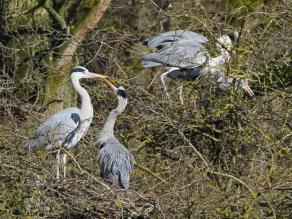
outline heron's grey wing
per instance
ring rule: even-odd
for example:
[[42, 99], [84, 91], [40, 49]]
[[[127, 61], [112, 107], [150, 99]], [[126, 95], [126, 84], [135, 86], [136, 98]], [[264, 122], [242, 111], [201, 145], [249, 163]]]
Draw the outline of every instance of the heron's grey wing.
[[196, 42], [192, 40], [184, 39], [183, 39], [176, 42], [164, 42], [160, 44], [158, 49], [155, 52], [159, 53], [170, 48], [172, 48], [180, 46], [184, 46], [186, 48], [190, 47], [191, 48], [195, 48], [199, 50], [205, 49], [205, 47], [200, 43]]
[[146, 67], [154, 67], [147, 63], [156, 63], [162, 65], [184, 68], [194, 68], [202, 65], [208, 60], [209, 56], [208, 52], [205, 47], [198, 43], [190, 44], [188, 40], [187, 42], [181, 42], [183, 43], [178, 42], [166, 45], [165, 47], [155, 52], [146, 54], [141, 57], [142, 64]]
[[124, 146], [120, 144], [118, 140], [113, 138], [107, 140], [100, 145], [100, 149], [98, 158], [100, 166], [101, 173], [104, 178], [110, 180], [114, 184], [122, 188], [126, 189], [129, 187], [130, 173], [133, 167], [133, 156]]
[[197, 42], [198, 43], [203, 44], [208, 42], [208, 39], [202, 35], [201, 34], [190, 31], [184, 30], [176, 30], [174, 31], [170, 31], [159, 34], [149, 38], [144, 41], [144, 44], [148, 46], [153, 49], [158, 49], [161, 45], [162, 43], [169, 42], [174, 42], [182, 40], [189, 40], [193, 42]]
[[179, 35], [179, 37], [183, 39], [195, 41], [199, 43], [203, 44], [208, 42], [208, 39], [201, 34], [195, 32], [184, 30], [176, 30], [178, 31], [173, 31], [174, 37], [178, 35]]
[[45, 121], [37, 130], [34, 136], [24, 147], [28, 150], [35, 150], [42, 146], [50, 144], [54, 147], [58, 147], [63, 143], [67, 144], [71, 142], [74, 138], [73, 133], [81, 122], [80, 115], [80, 110], [77, 108], [68, 108], [52, 116]]
[[142, 57], [141, 60], [142, 65], [146, 68], [155, 67], [160, 66], [165, 64], [162, 64], [162, 63], [149, 60], [147, 60], [147, 57], [145, 58]]

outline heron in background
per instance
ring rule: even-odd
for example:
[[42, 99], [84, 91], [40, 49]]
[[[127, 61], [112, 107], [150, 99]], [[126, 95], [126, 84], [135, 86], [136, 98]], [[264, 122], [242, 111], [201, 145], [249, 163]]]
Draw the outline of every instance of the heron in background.
[[60, 164], [62, 165], [63, 169], [64, 178], [66, 178], [66, 161], [67, 161], [65, 153], [60, 155], [60, 148], [63, 147], [69, 149], [75, 146], [86, 133], [91, 123], [93, 116], [93, 108], [90, 97], [86, 89], [81, 86], [79, 80], [85, 78], [99, 78], [103, 79], [107, 77], [107, 76], [102, 75], [90, 72], [86, 68], [81, 66], [76, 66], [72, 71], [70, 76], [72, 81], [73, 87], [80, 97], [81, 99], [81, 108], [68, 108], [62, 111], [61, 111], [47, 119], [37, 130], [33, 138], [28, 141], [25, 145], [25, 149], [28, 151], [34, 151], [44, 147], [49, 151], [54, 149], [58, 149], [56, 157], [57, 161], [57, 171], [56, 178], [59, 179], [60, 175]]
[[114, 129], [115, 123], [117, 116], [121, 114], [124, 110], [127, 105], [128, 101], [127, 93], [123, 87], [116, 88], [115, 86], [108, 82], [108, 83], [113, 90], [117, 96], [118, 100], [118, 106], [111, 111], [102, 129], [99, 134], [97, 142], [96, 142], [99, 146], [99, 152], [98, 159], [100, 167], [101, 172], [101, 176], [115, 185], [123, 189], [128, 189], [130, 177], [130, 173], [133, 168], [134, 164], [134, 159], [133, 155], [129, 152], [127, 148], [120, 143], [114, 134]]
[[[183, 30], [176, 30], [163, 33], [156, 35], [145, 40], [143, 43], [153, 50], [153, 52], [146, 54], [141, 57], [141, 61], [145, 68], [160, 66], [165, 66], [168, 70], [160, 75], [160, 79], [164, 90], [168, 98], [170, 97], [167, 91], [167, 87], [165, 83], [165, 77], [176, 79], [194, 80], [201, 75], [215, 74], [221, 72], [224, 65], [230, 58], [230, 54], [233, 44], [237, 40], [239, 35], [237, 31], [220, 37], [217, 40], [216, 46], [221, 54], [215, 58], [211, 58], [207, 50], [204, 46], [208, 41], [208, 39], [202, 35], [194, 32]], [[242, 87], [252, 97], [253, 93], [246, 80], [245, 80]], [[182, 91], [182, 86], [180, 86], [180, 99], [183, 104]]]

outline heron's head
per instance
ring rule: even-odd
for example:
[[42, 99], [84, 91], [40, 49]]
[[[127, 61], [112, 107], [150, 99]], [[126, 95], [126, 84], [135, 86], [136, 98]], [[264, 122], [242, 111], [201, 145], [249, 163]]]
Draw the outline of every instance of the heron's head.
[[118, 98], [118, 105], [117, 109], [120, 113], [124, 111], [128, 103], [128, 95], [124, 88], [124, 87], [121, 86], [116, 89], [116, 93]]
[[118, 102], [118, 105], [117, 110], [120, 112], [124, 111], [125, 108], [128, 102], [128, 95], [124, 87], [123, 86], [117, 87], [116, 87], [111, 83], [107, 80], [106, 81], [109, 86], [117, 96], [119, 104]]
[[[229, 89], [232, 85], [234, 81], [234, 78], [230, 78], [226, 77], [225, 73], [223, 72], [221, 72], [216, 75], [216, 84], [218, 89], [223, 91]], [[255, 95], [254, 94], [248, 83], [249, 82], [245, 79], [235, 79], [235, 87], [236, 89], [241, 88], [251, 96]]]
[[116, 91], [118, 98], [127, 99], [128, 97], [128, 93], [127, 95], [126, 91], [123, 86], [121, 86], [117, 88]]
[[224, 35], [218, 38], [217, 41], [216, 45], [217, 49], [221, 51], [222, 52], [228, 50], [230, 50], [235, 42], [238, 40], [239, 34], [236, 30], [235, 32], [230, 33], [226, 35]]
[[78, 67], [73, 68], [71, 72], [71, 79], [76, 79], [78, 80], [82, 78], [107, 78], [107, 76], [103, 75], [90, 72], [89, 71], [87, 68], [80, 66], [76, 66]]
[[254, 94], [251, 88], [250, 87], [248, 82], [247, 79], [245, 79], [239, 78], [241, 79], [236, 79], [235, 83], [235, 87], [237, 90], [242, 89], [252, 97], [253, 95], [254, 97]]

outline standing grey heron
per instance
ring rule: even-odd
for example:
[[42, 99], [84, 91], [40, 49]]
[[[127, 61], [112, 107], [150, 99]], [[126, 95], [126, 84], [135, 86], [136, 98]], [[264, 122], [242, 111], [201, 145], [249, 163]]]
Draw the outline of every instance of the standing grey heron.
[[[162, 73], [160, 77], [163, 88], [169, 98], [169, 96], [165, 82], [165, 77], [176, 79], [180, 79], [193, 80], [199, 76], [199, 75], [214, 74], [221, 72], [224, 65], [230, 58], [230, 51], [234, 42], [238, 39], [238, 32], [233, 32], [228, 35], [224, 35], [217, 39], [216, 47], [222, 53], [215, 58], [211, 58], [207, 50], [204, 46], [209, 40], [202, 35], [194, 32], [183, 30], [176, 30], [163, 33], [156, 35], [145, 40], [143, 43], [153, 50], [153, 52], [146, 54], [141, 57], [141, 61], [145, 68], [160, 66], [164, 66], [168, 69], [166, 72]], [[247, 82], [241, 87], [252, 96], [253, 93]], [[180, 88], [180, 99], [182, 100], [182, 85]]]
[[58, 149], [56, 157], [57, 161], [57, 174], [56, 178], [59, 179], [60, 170], [60, 163], [62, 163], [64, 178], [66, 178], [66, 154], [60, 155], [60, 147], [65, 147], [63, 148], [69, 149], [75, 146], [86, 133], [91, 123], [93, 116], [93, 108], [90, 97], [86, 89], [81, 86], [79, 80], [83, 78], [106, 78], [107, 76], [102, 75], [89, 72], [87, 68], [80, 66], [78, 66], [73, 69], [70, 77], [74, 88], [81, 98], [81, 108], [68, 108], [61, 111], [52, 116], [45, 121], [37, 130], [33, 138], [28, 141], [25, 145], [25, 149], [28, 151], [34, 151], [43, 147], [45, 147], [47, 151], [54, 149]]
[[99, 146], [99, 152], [98, 159], [100, 167], [101, 172], [101, 176], [115, 185], [123, 189], [128, 189], [130, 177], [130, 173], [133, 168], [134, 164], [134, 159], [133, 155], [129, 152], [127, 148], [118, 141], [114, 134], [114, 127], [117, 116], [122, 113], [127, 105], [128, 101], [127, 93], [123, 87], [119, 87], [117, 88], [108, 82], [110, 86], [116, 94], [118, 99], [118, 106], [111, 111], [102, 129], [99, 134], [97, 142], [96, 142]]

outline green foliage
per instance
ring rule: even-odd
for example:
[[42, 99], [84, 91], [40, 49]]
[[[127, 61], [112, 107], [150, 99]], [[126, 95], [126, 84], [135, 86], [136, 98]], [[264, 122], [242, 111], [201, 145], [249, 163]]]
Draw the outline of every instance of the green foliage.
[[242, 7], [246, 7], [250, 12], [250, 10], [252, 11], [254, 10], [256, 6], [263, 6], [266, 4], [261, 0], [232, 0], [228, 1], [228, 6], [231, 10]]

